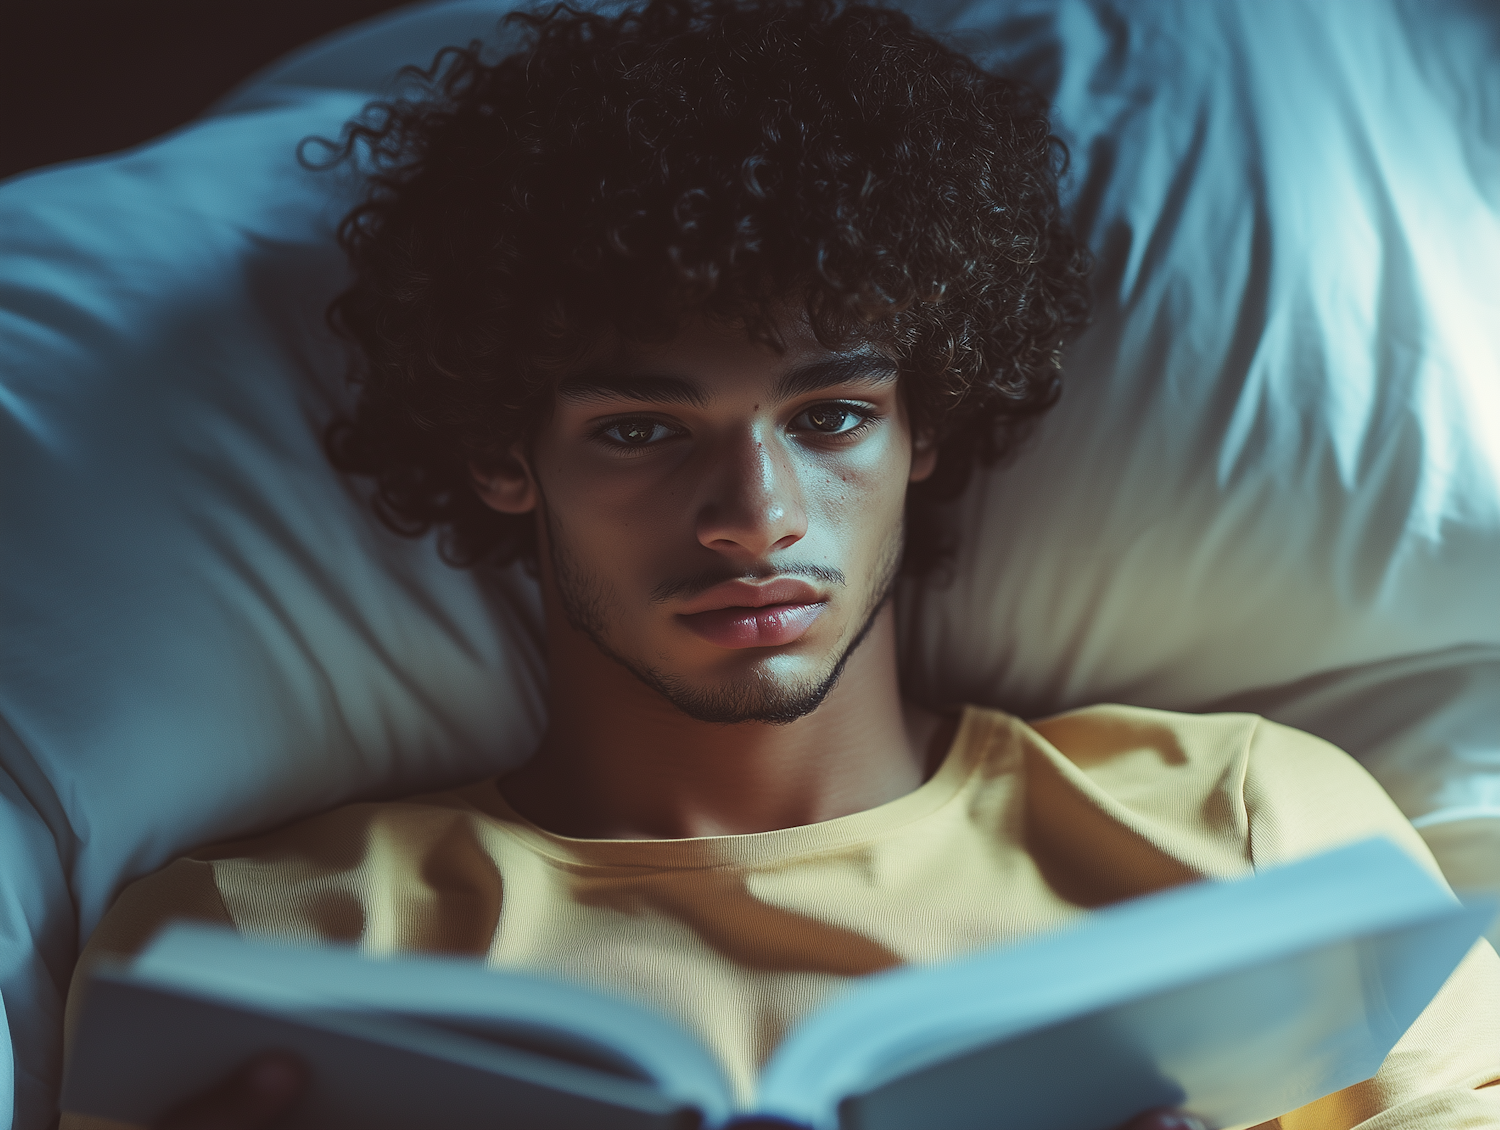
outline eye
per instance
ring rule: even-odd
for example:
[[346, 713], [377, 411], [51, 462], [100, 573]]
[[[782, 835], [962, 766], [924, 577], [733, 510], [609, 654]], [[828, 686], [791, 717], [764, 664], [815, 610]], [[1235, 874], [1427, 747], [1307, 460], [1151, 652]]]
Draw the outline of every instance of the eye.
[[661, 423], [647, 419], [630, 419], [615, 422], [604, 427], [597, 434], [619, 446], [635, 448], [641, 448], [664, 440], [675, 434], [675, 430]]
[[845, 435], [854, 432], [870, 420], [869, 414], [852, 405], [835, 403], [814, 405], [799, 415], [794, 422], [794, 426], [829, 436]]

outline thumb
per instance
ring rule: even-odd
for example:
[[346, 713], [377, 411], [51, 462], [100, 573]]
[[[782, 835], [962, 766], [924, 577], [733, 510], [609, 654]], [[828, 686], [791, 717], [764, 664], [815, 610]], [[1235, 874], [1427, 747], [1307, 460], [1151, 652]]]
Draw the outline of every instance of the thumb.
[[1207, 1130], [1206, 1123], [1198, 1117], [1179, 1110], [1167, 1108], [1160, 1108], [1142, 1113], [1123, 1126], [1119, 1130]]
[[307, 1072], [299, 1060], [289, 1054], [273, 1052], [251, 1060], [212, 1089], [192, 1098], [173, 1110], [157, 1125], [156, 1130], [256, 1130], [289, 1109], [306, 1088]]

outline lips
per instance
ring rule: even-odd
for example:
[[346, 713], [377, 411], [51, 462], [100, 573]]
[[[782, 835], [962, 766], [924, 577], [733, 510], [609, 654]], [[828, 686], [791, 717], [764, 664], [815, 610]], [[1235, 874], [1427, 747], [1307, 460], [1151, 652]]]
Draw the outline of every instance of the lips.
[[705, 640], [718, 646], [728, 648], [772, 647], [788, 645], [801, 637], [827, 606], [824, 602], [799, 604], [778, 604], [759, 607], [731, 607], [680, 616], [686, 627]]
[[827, 606], [827, 602], [813, 586], [795, 579], [784, 578], [762, 584], [733, 581], [714, 586], [688, 603], [678, 615], [683, 625], [708, 642], [726, 648], [778, 647], [793, 643], [805, 633]]

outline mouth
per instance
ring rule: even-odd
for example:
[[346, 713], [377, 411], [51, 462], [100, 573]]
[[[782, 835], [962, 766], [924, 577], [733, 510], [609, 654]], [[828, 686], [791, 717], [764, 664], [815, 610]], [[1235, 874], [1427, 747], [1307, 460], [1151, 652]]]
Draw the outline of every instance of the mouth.
[[827, 607], [827, 599], [805, 581], [783, 578], [762, 584], [732, 581], [715, 586], [696, 597], [677, 615], [683, 625], [707, 642], [726, 648], [778, 647], [793, 643], [803, 635]]
[[826, 602], [805, 604], [780, 604], [757, 607], [732, 607], [679, 616], [687, 628], [708, 642], [727, 648], [777, 647], [792, 643], [802, 636], [826, 607]]

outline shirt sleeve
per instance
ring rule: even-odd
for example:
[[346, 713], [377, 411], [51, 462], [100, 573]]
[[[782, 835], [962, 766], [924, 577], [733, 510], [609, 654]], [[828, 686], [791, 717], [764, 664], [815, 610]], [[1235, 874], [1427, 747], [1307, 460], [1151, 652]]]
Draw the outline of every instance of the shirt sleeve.
[[[70, 1047], [81, 1000], [86, 988], [89, 971], [104, 957], [133, 957], [167, 922], [182, 919], [233, 927], [233, 922], [222, 901], [209, 863], [191, 859], [182, 859], [124, 888], [91, 936], [75, 968], [66, 1005], [64, 1047]], [[104, 1130], [125, 1125], [65, 1112], [59, 1130]]]
[[[1470, 1130], [1500, 1128], [1500, 959], [1486, 940], [1477, 943], [1371, 1079], [1276, 1119], [1282, 1130]], [[1376, 781], [1349, 755], [1316, 737], [1262, 719], [1252, 735], [1243, 788], [1253, 864], [1265, 867], [1375, 835], [1388, 837], [1441, 880], [1442, 874], [1424, 841]]]

